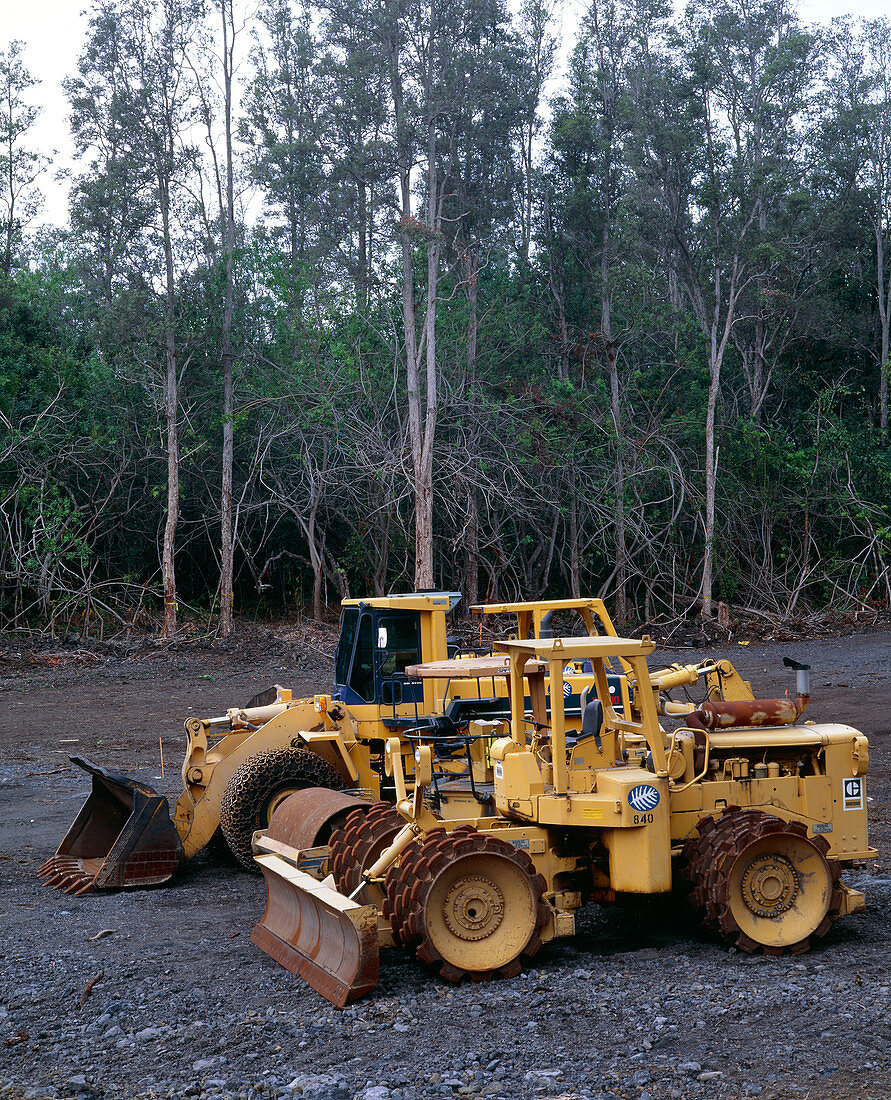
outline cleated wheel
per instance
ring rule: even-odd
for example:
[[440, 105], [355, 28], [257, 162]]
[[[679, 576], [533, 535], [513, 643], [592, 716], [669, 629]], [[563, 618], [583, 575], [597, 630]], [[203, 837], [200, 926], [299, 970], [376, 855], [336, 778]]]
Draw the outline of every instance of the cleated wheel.
[[220, 827], [227, 844], [240, 863], [249, 870], [260, 872], [253, 860], [251, 842], [254, 831], [267, 828], [274, 811], [290, 794], [309, 787], [324, 787], [339, 791], [344, 785], [343, 778], [331, 765], [314, 753], [296, 748], [262, 750], [245, 760], [235, 771], [226, 786], [221, 800]]
[[542, 897], [547, 885], [526, 854], [505, 841], [463, 825], [450, 833], [437, 829], [428, 833], [423, 843], [407, 850], [399, 864], [387, 871], [384, 915], [390, 919], [395, 938], [448, 980], [456, 982], [467, 976], [478, 982], [496, 976], [511, 977], [520, 971], [522, 957], [531, 957], [541, 948], [540, 932], [548, 920], [549, 910]]
[[[333, 832], [330, 839], [331, 853], [330, 867], [339, 891], [348, 897], [362, 883], [362, 870], [370, 867], [391, 843], [406, 822], [391, 803], [377, 802], [368, 809], [358, 809], [350, 813], [342, 827]], [[367, 883], [355, 900], [362, 904], [373, 904], [380, 908], [384, 899], [384, 888], [376, 883]]]
[[812, 939], [824, 936], [839, 913], [842, 900], [838, 862], [825, 856], [829, 846], [823, 836], [809, 838], [804, 823], [788, 822], [756, 810], [729, 808], [720, 817], [703, 819], [699, 825], [699, 836], [688, 841], [685, 852], [692, 904], [699, 910], [705, 925], [748, 954], [762, 949], [767, 955], [797, 954], [808, 950]]

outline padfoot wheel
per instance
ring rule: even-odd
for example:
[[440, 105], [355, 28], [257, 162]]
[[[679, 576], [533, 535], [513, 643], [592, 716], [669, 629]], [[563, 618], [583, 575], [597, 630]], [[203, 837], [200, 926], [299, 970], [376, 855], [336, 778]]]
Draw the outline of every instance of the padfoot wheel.
[[246, 759], [235, 771], [227, 784], [221, 800], [220, 815], [220, 828], [231, 851], [245, 868], [260, 873], [253, 859], [251, 841], [254, 830], [267, 828], [273, 812], [290, 794], [308, 787], [325, 787], [340, 791], [345, 785], [341, 775], [329, 764], [314, 753], [297, 748], [280, 748], [261, 751]]
[[522, 957], [531, 957], [541, 948], [540, 934], [550, 915], [542, 896], [547, 886], [526, 853], [495, 837], [463, 825], [450, 833], [437, 829], [427, 834], [423, 844], [408, 849], [399, 863], [387, 872], [384, 914], [390, 919], [395, 938], [448, 980], [456, 982], [467, 976], [479, 982], [495, 976], [511, 977], [520, 971]]
[[[366, 810], [355, 810], [347, 818], [342, 828], [335, 831], [330, 837], [331, 855], [330, 867], [340, 892], [348, 896], [362, 883], [362, 871], [372, 865], [390, 844], [406, 822], [391, 803], [378, 802]], [[355, 900], [363, 904], [373, 904], [379, 907], [383, 904], [384, 894], [382, 886], [376, 883], [366, 884]]]
[[823, 937], [838, 916], [842, 901], [838, 861], [825, 858], [829, 845], [821, 835], [809, 839], [804, 823], [786, 821], [753, 809], [728, 808], [718, 817], [700, 820], [698, 837], [686, 842], [685, 855], [692, 902], [706, 926], [748, 954], [760, 950], [773, 955], [802, 953], [808, 949], [813, 938]]

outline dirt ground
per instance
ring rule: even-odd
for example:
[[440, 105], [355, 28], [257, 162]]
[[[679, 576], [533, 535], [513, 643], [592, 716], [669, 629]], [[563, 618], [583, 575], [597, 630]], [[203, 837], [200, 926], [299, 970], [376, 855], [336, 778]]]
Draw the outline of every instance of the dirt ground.
[[[222, 713], [275, 681], [307, 694], [328, 687], [331, 665], [318, 650], [274, 639], [250, 652], [142, 650], [128, 657], [0, 649], [0, 703], [4, 716], [0, 757], [0, 1097], [301, 1097], [340, 1100], [411, 1100], [431, 1096], [630, 1098], [636, 1100], [695, 1097], [891, 1098], [891, 979], [887, 946], [891, 920], [891, 632], [788, 643], [718, 646], [766, 697], [793, 687], [781, 660], [785, 654], [813, 665], [812, 719], [847, 722], [870, 736], [870, 834], [880, 858], [847, 878], [867, 893], [868, 913], [841, 921], [809, 956], [780, 960], [731, 954], [664, 908], [594, 910], [580, 936], [545, 949], [525, 975], [507, 982], [451, 987], [424, 974], [416, 963], [393, 953], [382, 958], [382, 985], [369, 999], [345, 1011], [336, 1010], [250, 945], [249, 934], [264, 907], [263, 881], [202, 854], [166, 889], [70, 898], [40, 884], [33, 872], [57, 845], [89, 789], [89, 778], [67, 763], [70, 750], [149, 783], [172, 797], [179, 793], [184, 717]], [[700, 660], [710, 651], [661, 649], [659, 663]], [[160, 779], [159, 735], [164, 741], [165, 778]]]

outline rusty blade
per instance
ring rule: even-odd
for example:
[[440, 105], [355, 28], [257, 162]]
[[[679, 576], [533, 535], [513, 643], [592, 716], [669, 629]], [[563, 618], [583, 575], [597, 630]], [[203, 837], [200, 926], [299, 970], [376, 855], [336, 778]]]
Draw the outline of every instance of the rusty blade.
[[290, 972], [298, 974], [314, 989], [333, 1004], [341, 1007], [358, 999], [375, 988], [379, 981], [379, 948], [376, 907], [359, 905], [294, 867], [276, 854], [254, 856], [263, 872], [267, 888], [267, 904], [263, 918], [254, 928], [251, 937], [253, 943]]

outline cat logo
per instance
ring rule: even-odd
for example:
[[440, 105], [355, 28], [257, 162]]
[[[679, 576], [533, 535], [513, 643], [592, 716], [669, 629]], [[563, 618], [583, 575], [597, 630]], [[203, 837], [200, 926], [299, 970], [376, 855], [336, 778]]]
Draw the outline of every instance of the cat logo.
[[842, 779], [843, 810], [862, 810], [864, 804], [863, 779], [858, 777]]

